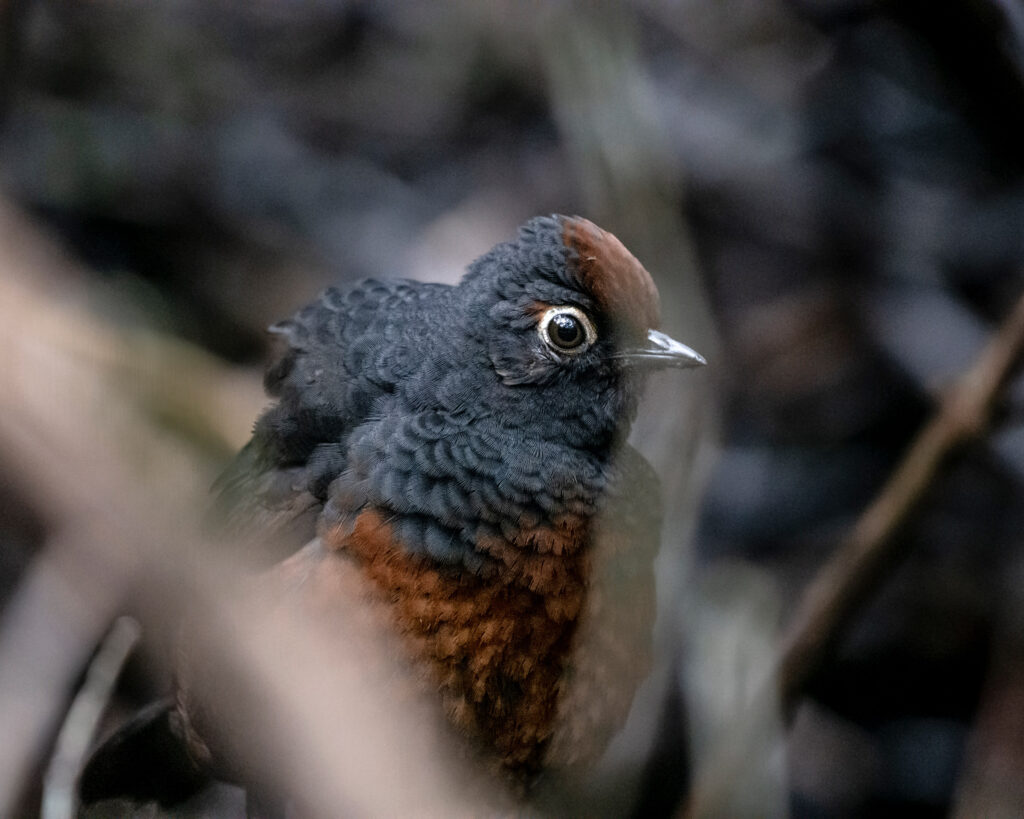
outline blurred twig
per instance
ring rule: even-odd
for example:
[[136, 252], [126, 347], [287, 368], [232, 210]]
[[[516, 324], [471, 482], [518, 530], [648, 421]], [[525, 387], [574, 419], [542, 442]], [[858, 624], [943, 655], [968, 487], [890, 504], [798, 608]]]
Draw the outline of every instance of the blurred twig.
[[140, 625], [131, 618], [122, 616], [117, 619], [90, 665], [85, 681], [75, 699], [58, 736], [56, 747], [45, 777], [41, 819], [69, 819], [74, 816], [78, 803], [75, 791], [87, 752], [103, 713], [109, 704], [118, 676], [140, 637]]
[[[529, 22], [525, 32], [539, 53], [551, 97], [551, 108], [581, 194], [573, 206], [620, 236], [657, 279], [665, 328], [705, 351], [713, 365], [719, 342], [710, 305], [699, 274], [694, 244], [681, 214], [685, 170], [674, 147], [675, 134], [659, 101], [659, 90], [643, 58], [643, 41], [636, 17], [620, 4], [598, 3], [587, 5], [545, 7], [539, 14], [519, 18]], [[655, 668], [647, 684], [638, 693], [627, 727], [610, 751], [639, 771], [657, 734], [683, 731], [677, 724], [665, 725], [662, 713], [667, 687], [680, 684], [669, 668], [685, 639], [682, 634], [692, 545], [701, 491], [717, 454], [718, 433], [712, 372], [694, 378], [656, 377], [648, 387], [645, 405], [633, 427], [632, 438], [659, 473], [665, 506], [661, 551], [657, 563], [659, 615], [655, 635]], [[618, 805], [634, 804], [643, 787], [638, 776], [628, 783], [616, 778], [614, 788], [592, 788], [606, 812], [613, 792]]]
[[933, 419], [925, 426], [873, 503], [865, 510], [849, 536], [809, 585], [783, 639], [777, 673], [754, 697], [697, 777], [684, 809], [686, 817], [718, 816], [735, 784], [736, 773], [744, 769], [748, 755], [761, 747], [751, 739], [759, 735], [765, 715], [772, 713], [776, 699], [781, 698], [786, 716], [791, 716], [811, 677], [820, 669], [866, 598], [874, 591], [889, 566], [900, 557], [900, 541], [896, 536], [925, 494], [947, 455], [984, 431], [1000, 389], [1024, 350], [1024, 299], [1023, 295], [977, 360], [946, 395]]
[[61, 717], [70, 689], [113, 613], [116, 589], [104, 595], [94, 594], [95, 568], [67, 543], [50, 541], [41, 556], [30, 566], [4, 611], [0, 629], [0, 722], [4, 727], [4, 741], [0, 751], [0, 816], [16, 815], [20, 795], [26, 790], [27, 778], [33, 775]]
[[919, 434], [908, 452], [872, 504], [863, 512], [852, 532], [808, 587], [784, 637], [779, 678], [782, 698], [787, 713], [791, 713], [807, 683], [820, 668], [865, 598], [875, 589], [887, 566], [898, 556], [901, 541], [895, 536], [924, 495], [945, 458], [956, 448], [980, 434], [986, 426], [999, 391], [1024, 348], [1024, 300], [1023, 296], [974, 364], [944, 397], [935, 416]]

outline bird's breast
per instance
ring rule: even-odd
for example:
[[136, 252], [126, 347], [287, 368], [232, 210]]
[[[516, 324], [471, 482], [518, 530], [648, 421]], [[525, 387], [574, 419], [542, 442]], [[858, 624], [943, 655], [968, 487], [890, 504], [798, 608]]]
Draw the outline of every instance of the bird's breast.
[[584, 600], [589, 557], [582, 545], [587, 529], [585, 520], [568, 516], [520, 531], [480, 536], [476, 547], [491, 558], [496, 569], [481, 575], [436, 564], [400, 540], [396, 528], [380, 510], [371, 507], [359, 513], [352, 526], [325, 532], [326, 544], [354, 555], [389, 607], [395, 626], [404, 638], [413, 660], [425, 671], [429, 683], [440, 689], [446, 712], [456, 727], [491, 748], [506, 771], [523, 775], [539, 770], [546, 745], [553, 733], [565, 667]]

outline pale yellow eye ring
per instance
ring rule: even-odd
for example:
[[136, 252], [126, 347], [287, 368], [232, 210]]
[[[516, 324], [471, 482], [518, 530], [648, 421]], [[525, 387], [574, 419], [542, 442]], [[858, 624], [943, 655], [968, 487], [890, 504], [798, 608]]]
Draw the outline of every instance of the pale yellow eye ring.
[[578, 355], [590, 347], [597, 339], [596, 328], [584, 312], [575, 306], [564, 305], [550, 307], [543, 314], [538, 324], [538, 333], [543, 343], [550, 349], [559, 354]]

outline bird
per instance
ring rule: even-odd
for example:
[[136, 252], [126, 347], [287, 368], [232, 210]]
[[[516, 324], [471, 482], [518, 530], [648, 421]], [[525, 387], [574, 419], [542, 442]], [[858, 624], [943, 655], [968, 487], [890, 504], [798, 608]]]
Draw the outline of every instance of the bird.
[[[263, 382], [274, 403], [257, 419], [251, 438], [216, 485], [227, 525], [272, 545], [274, 571], [328, 571], [344, 562], [374, 596], [424, 687], [434, 694], [455, 732], [478, 747], [502, 776], [527, 786], [546, 770], [592, 763], [624, 721], [636, 687], [648, 671], [654, 610], [653, 557], [659, 542], [661, 503], [657, 475], [627, 440], [647, 375], [660, 368], [695, 368], [707, 363], [697, 352], [660, 331], [659, 293], [648, 271], [616, 237], [581, 216], [536, 216], [475, 261], [456, 285], [403, 280], [370, 280], [327, 290], [293, 316], [268, 328], [275, 345]], [[170, 802], [191, 790], [204, 775], [182, 744], [204, 731], [182, 692], [150, 709], [98, 748], [81, 779], [86, 803], [131, 790], [122, 772], [147, 782], [135, 796]], [[153, 775], [137, 775], [155, 733], [163, 750], [178, 747]], [[167, 771], [176, 772], [180, 787], [157, 780]]]

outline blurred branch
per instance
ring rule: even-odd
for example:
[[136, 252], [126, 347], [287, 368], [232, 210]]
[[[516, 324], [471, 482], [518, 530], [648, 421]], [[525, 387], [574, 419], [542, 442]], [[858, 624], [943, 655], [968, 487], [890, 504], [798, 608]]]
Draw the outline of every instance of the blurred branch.
[[42, 819], [69, 819], [74, 816], [78, 803], [76, 792], [79, 773], [84, 766], [87, 753], [103, 714], [110, 702], [118, 676], [141, 636], [139, 624], [131, 618], [122, 616], [117, 619], [90, 664], [86, 679], [75, 699], [57, 738], [56, 748], [45, 775], [43, 801], [41, 813]]
[[[543, 65], [554, 116], [580, 193], [572, 206], [618, 235], [651, 272], [659, 287], [665, 329], [701, 350], [713, 364], [720, 344], [708, 297], [699, 274], [694, 245], [682, 212], [686, 171], [675, 143], [677, 136], [661, 102], [661, 92], [644, 58], [644, 43], [637, 16], [621, 4], [599, 3], [576, 6], [551, 5], [532, 16], [520, 17]], [[718, 436], [714, 372], [683, 378], [669, 376], [652, 378], [631, 437], [658, 472], [665, 504], [662, 541], [657, 565], [659, 613], [655, 634], [655, 670], [633, 704], [630, 721], [611, 751], [640, 770], [658, 733], [678, 735], [683, 727], [665, 723], [662, 710], [667, 699], [666, 688], [680, 683], [669, 667], [687, 638], [683, 634], [690, 626], [683, 610], [691, 598], [688, 592], [692, 542], [701, 492], [717, 454]], [[643, 786], [637, 778], [628, 784], [615, 780], [615, 798], [628, 805]]]
[[27, 570], [0, 621], [0, 722], [4, 727], [4, 742], [0, 752], [0, 816], [18, 815], [19, 797], [25, 792], [28, 778], [33, 775], [61, 718], [66, 699], [89, 655], [114, 612], [116, 589], [104, 595], [95, 594], [95, 568], [68, 544], [49, 542], [42, 555]]
[[807, 683], [822, 666], [861, 604], [874, 591], [889, 565], [900, 556], [900, 541], [895, 536], [924, 496], [945, 458], [955, 449], [983, 432], [999, 392], [1024, 348], [1024, 300], [1023, 296], [974, 364], [943, 399], [935, 416], [918, 435], [904, 458], [876, 498], [859, 519], [852, 532], [811, 583], [791, 621], [783, 641], [779, 683], [786, 712], [791, 713]]
[[762, 734], [765, 717], [773, 712], [776, 700], [781, 697], [786, 715], [790, 718], [809, 681], [827, 660], [847, 626], [899, 556], [901, 541], [895, 537], [926, 493], [947, 455], [984, 431], [998, 394], [1024, 349], [1024, 297], [1020, 299], [977, 360], [946, 395], [933, 419], [926, 425], [873, 503], [865, 510], [850, 535], [808, 586], [783, 640], [777, 674], [756, 693], [696, 777], [682, 814], [688, 817], [719, 816], [735, 787], [736, 775], [749, 766], [749, 755], [764, 747], [755, 740]]
[[501, 799], [492, 783], [453, 752], [436, 703], [419, 696], [394, 697], [395, 687], [378, 684], [410, 677], [367, 620], [356, 582], [336, 577], [335, 619], [319, 623], [277, 615], [262, 597], [228, 604], [247, 567], [231, 564], [201, 530], [214, 463], [190, 431], [169, 423], [161, 405], [176, 403], [210, 429], [247, 428], [256, 407], [231, 412], [246, 404], [247, 386], [232, 397], [240, 379], [228, 367], [182, 344], [151, 335], [140, 345], [139, 337], [112, 329], [87, 311], [83, 272], [61, 256], [25, 219], [0, 202], [0, 441], [0, 455], [49, 524], [59, 545], [45, 549], [34, 577], [56, 578], [56, 605], [40, 605], [55, 595], [27, 595], [36, 605], [8, 607], [0, 630], [0, 724], [8, 728], [0, 755], [0, 815], [11, 815], [90, 650], [129, 591], [138, 603], [144, 629], [187, 611], [201, 616], [207, 655], [236, 670], [259, 699], [259, 720], [235, 703], [230, 717], [211, 710], [226, 735], [238, 730], [274, 751], [271, 759], [243, 759], [255, 773], [299, 793], [314, 815], [478, 815], [493, 814]]

